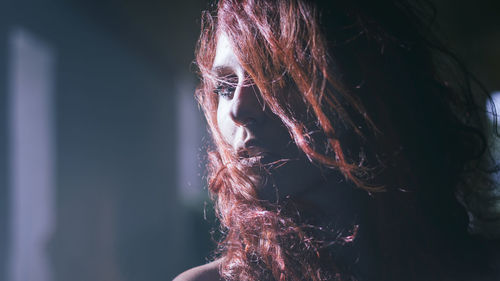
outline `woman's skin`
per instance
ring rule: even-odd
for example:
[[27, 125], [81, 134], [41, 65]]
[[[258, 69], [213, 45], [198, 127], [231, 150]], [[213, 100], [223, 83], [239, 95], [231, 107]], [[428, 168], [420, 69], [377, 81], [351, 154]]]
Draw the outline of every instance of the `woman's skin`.
[[224, 280], [220, 277], [218, 268], [221, 260], [217, 260], [210, 263], [190, 269], [182, 273], [172, 281], [222, 281]]
[[291, 140], [289, 135], [286, 129], [277, 118], [273, 118], [270, 112], [263, 110], [263, 105], [258, 96], [258, 90], [250, 85], [244, 85], [245, 73], [233, 50], [231, 43], [224, 33], [219, 38], [216, 50], [216, 56], [214, 60], [213, 69], [221, 79], [226, 79], [223, 77], [237, 77], [237, 87], [223, 86], [225, 91], [224, 94], [219, 94], [219, 98], [217, 112], [217, 117], [218, 127], [225, 141], [232, 146], [235, 151], [239, 152], [244, 150], [248, 151], [249, 157], [262, 156], [269, 154], [285, 157], [290, 155], [289, 149]]

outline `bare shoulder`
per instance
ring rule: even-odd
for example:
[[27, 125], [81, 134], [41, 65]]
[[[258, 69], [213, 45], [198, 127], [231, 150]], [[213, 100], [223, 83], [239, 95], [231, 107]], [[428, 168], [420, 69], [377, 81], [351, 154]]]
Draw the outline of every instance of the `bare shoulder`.
[[219, 271], [219, 267], [221, 259], [214, 261], [207, 264], [192, 268], [182, 273], [176, 277], [173, 281], [224, 281], [220, 276]]

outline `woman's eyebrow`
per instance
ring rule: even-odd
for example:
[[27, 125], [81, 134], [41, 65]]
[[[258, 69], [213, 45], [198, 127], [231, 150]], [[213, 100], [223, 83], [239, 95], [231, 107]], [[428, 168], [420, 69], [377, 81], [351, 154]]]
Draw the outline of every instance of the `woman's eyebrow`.
[[212, 71], [213, 75], [219, 78], [223, 78], [229, 76], [233, 74], [236, 74], [236, 70], [231, 67], [226, 65], [217, 65], [219, 66], [214, 66], [211, 71]]
[[221, 82], [223, 81], [231, 83], [237, 83], [238, 77], [234, 68], [228, 66], [222, 65], [221, 66], [217, 66], [212, 69], [212, 74], [215, 79]]

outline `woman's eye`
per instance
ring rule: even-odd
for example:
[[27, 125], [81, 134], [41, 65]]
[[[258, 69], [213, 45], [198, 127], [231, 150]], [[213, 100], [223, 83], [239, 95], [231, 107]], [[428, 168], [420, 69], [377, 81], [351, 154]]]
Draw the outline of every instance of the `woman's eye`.
[[221, 97], [227, 98], [231, 98], [234, 93], [234, 92], [236, 89], [236, 87], [228, 84], [223, 83], [225, 84], [220, 84], [212, 91], [216, 94]]

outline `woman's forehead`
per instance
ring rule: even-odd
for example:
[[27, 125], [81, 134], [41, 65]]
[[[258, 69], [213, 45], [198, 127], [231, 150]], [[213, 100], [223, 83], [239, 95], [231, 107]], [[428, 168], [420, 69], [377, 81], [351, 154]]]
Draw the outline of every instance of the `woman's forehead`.
[[217, 39], [216, 53], [212, 67], [213, 74], [224, 75], [229, 73], [227, 72], [232, 72], [238, 74], [243, 73], [243, 69], [234, 51], [234, 48], [228, 36], [224, 33], [220, 33]]

